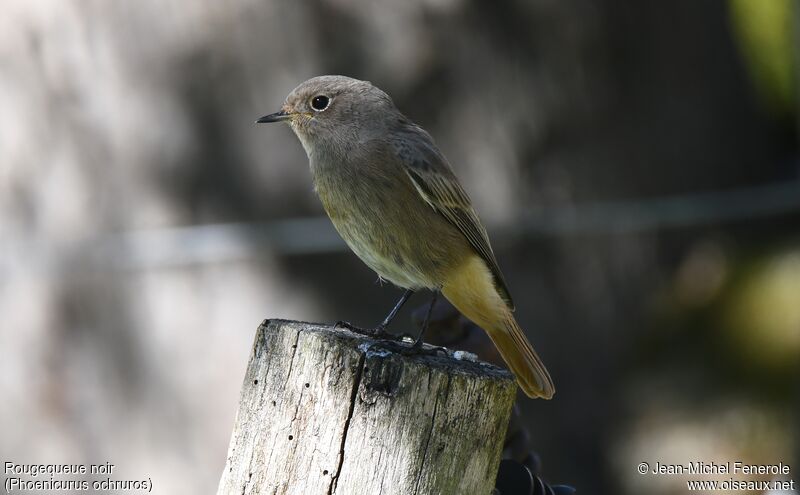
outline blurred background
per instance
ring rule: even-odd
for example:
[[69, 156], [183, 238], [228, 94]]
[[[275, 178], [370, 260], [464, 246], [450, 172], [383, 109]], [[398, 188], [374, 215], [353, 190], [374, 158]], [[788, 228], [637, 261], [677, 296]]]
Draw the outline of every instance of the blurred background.
[[[18, 462], [113, 462], [120, 478], [151, 476], [157, 494], [214, 493], [222, 470], [254, 330], [264, 317], [377, 324], [402, 292], [376, 283], [376, 276], [349, 252], [333, 230], [313, 192], [304, 151], [287, 126], [255, 126], [254, 119], [277, 110], [290, 90], [308, 77], [332, 72], [369, 80], [392, 95], [398, 108], [430, 131], [452, 163], [484, 220], [517, 305], [517, 317], [549, 367], [559, 390], [553, 401], [522, 401], [522, 412], [548, 481], [566, 483], [587, 494], [684, 494], [686, 478], [638, 475], [638, 462], [737, 461], [790, 464], [797, 480], [800, 394], [800, 164], [798, 153], [800, 8], [792, 0], [683, 1], [543, 0], [484, 2], [463, 0], [155, 1], [4, 1], [0, 11], [0, 460]], [[396, 332], [410, 326], [410, 312], [429, 298], [418, 294], [394, 323]]]

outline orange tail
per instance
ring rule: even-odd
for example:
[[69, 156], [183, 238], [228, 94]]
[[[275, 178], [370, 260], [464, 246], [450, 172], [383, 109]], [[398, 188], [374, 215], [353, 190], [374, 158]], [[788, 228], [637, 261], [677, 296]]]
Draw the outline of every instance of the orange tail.
[[525, 394], [532, 398], [539, 397], [549, 399], [554, 395], [555, 390], [551, 377], [542, 362], [516, 322], [511, 311], [496, 291], [490, 271], [481, 258], [474, 256], [451, 273], [442, 288], [442, 293], [461, 313], [485, 330], [492, 340], [510, 369], [515, 374], [518, 384]]

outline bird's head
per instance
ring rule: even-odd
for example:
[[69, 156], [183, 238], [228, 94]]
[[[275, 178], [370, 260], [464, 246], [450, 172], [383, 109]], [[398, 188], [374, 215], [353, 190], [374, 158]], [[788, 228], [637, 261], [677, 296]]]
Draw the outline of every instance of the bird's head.
[[288, 96], [280, 111], [260, 118], [256, 123], [283, 122], [288, 123], [301, 141], [309, 154], [315, 145], [322, 142], [344, 146], [362, 141], [368, 136], [385, 128], [388, 123], [402, 117], [387, 94], [367, 81], [363, 81], [343, 76], [330, 75], [315, 77], [300, 84]]

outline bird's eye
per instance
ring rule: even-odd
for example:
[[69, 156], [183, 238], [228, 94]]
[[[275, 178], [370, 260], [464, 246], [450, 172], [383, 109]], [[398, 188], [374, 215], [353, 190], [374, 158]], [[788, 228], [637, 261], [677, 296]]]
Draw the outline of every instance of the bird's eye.
[[321, 95], [316, 95], [311, 101], [311, 107], [316, 111], [321, 111], [325, 110], [328, 106], [330, 102], [329, 96]]

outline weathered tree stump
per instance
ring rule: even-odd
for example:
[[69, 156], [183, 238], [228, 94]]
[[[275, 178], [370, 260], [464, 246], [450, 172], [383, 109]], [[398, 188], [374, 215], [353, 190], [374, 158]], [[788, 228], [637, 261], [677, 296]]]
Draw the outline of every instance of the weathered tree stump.
[[341, 329], [307, 323], [275, 320], [264, 322], [258, 329], [245, 378], [227, 460], [217, 494], [336, 494], [347, 495], [472, 494], [487, 495], [492, 492], [516, 387], [511, 374], [493, 365], [445, 356], [405, 356], [387, 349], [387, 344]]

